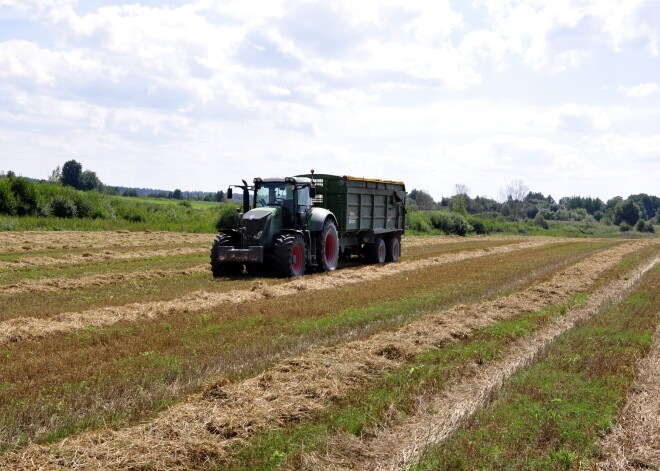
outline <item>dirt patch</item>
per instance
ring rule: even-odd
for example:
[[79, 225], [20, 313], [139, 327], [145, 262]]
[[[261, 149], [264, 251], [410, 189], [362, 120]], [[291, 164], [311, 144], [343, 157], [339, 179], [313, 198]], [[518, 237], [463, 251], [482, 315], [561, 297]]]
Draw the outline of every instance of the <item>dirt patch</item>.
[[182, 247], [174, 249], [145, 250], [126, 252], [114, 252], [110, 250], [94, 253], [90, 252], [86, 252], [80, 255], [69, 254], [59, 258], [55, 258], [46, 256], [38, 257], [26, 257], [14, 260], [10, 262], [0, 262], [0, 269], [4, 269], [54, 265], [77, 264], [113, 260], [124, 260], [155, 257], [164, 257], [210, 252], [211, 249], [199, 247]]
[[[259, 376], [237, 383], [227, 383], [224, 379], [209, 385], [203, 393], [190, 396], [186, 401], [170, 408], [152, 422], [116, 431], [103, 431], [83, 434], [69, 439], [55, 447], [31, 446], [21, 452], [5, 455], [0, 464], [15, 469], [42, 467], [52, 469], [126, 468], [187, 469], [198, 464], [200, 459], [217, 462], [226, 458], [229, 444], [250, 436], [254, 432], [301, 419], [322, 410], [327, 400], [365, 385], [379, 372], [402, 365], [408, 355], [413, 355], [450, 341], [457, 335], [513, 315], [564, 302], [574, 293], [587, 289], [602, 272], [615, 264], [625, 255], [646, 246], [648, 242], [630, 242], [601, 252], [572, 266], [543, 283], [497, 300], [460, 306], [428, 316], [392, 332], [381, 332], [365, 340], [355, 341], [339, 346], [316, 349], [301, 356], [283, 361]], [[534, 297], [539, 291], [548, 295]]]
[[626, 404], [619, 415], [616, 425], [610, 434], [603, 439], [602, 448], [607, 458], [596, 465], [596, 469], [603, 471], [628, 470], [632, 471], [649, 470], [660, 470], [660, 327], [656, 330], [654, 345], [649, 355], [640, 362], [637, 376]]
[[159, 278], [182, 275], [191, 275], [209, 272], [208, 264], [203, 264], [190, 268], [163, 270], [150, 270], [136, 271], [128, 273], [104, 274], [93, 275], [78, 279], [64, 278], [59, 278], [39, 280], [23, 280], [14, 284], [4, 285], [0, 285], [0, 295], [11, 295], [27, 293], [46, 292], [52, 292], [70, 290], [76, 290], [118, 283], [149, 280]]
[[0, 323], [0, 344], [47, 336], [52, 334], [68, 332], [87, 327], [102, 327], [125, 321], [131, 322], [156, 318], [168, 314], [206, 310], [228, 303], [241, 303], [260, 298], [269, 298], [289, 295], [304, 291], [318, 291], [381, 278], [407, 271], [420, 270], [426, 267], [494, 254], [500, 254], [545, 245], [548, 240], [535, 240], [504, 246], [449, 254], [408, 262], [393, 263], [384, 265], [372, 265], [298, 278], [275, 286], [257, 280], [251, 290], [238, 290], [222, 293], [195, 292], [175, 300], [133, 304], [96, 309], [88, 311], [63, 313], [48, 319], [24, 318], [11, 319]]

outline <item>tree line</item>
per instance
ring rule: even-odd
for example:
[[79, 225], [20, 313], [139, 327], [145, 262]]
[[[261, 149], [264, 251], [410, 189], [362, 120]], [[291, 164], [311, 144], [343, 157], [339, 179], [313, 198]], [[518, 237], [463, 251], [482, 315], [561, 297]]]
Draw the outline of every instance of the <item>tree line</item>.
[[551, 195], [545, 195], [539, 192], [532, 192], [522, 181], [516, 180], [501, 190], [499, 200], [480, 196], [470, 197], [468, 188], [461, 184], [456, 185], [454, 193], [451, 197], [443, 197], [436, 202], [427, 190], [413, 189], [408, 196], [408, 207], [413, 210], [445, 210], [455, 212], [465, 217], [476, 216], [493, 220], [497, 219], [511, 221], [531, 220], [536, 224], [547, 228], [547, 221], [571, 221], [593, 223], [600, 222], [609, 225], [617, 225], [623, 232], [634, 227], [641, 232], [654, 232], [653, 224], [660, 224], [660, 197], [643, 193], [631, 195], [626, 198], [619, 196], [604, 201], [599, 198], [577, 196], [563, 197], [556, 201]]

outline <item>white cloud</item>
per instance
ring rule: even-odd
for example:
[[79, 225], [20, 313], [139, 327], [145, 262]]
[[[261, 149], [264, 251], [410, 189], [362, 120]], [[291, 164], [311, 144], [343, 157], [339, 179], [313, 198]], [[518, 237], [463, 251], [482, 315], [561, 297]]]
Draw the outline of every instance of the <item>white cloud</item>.
[[660, 86], [656, 83], [643, 83], [635, 86], [629, 87], [620, 86], [618, 90], [623, 93], [629, 97], [640, 98], [644, 98], [654, 94], [660, 91]]

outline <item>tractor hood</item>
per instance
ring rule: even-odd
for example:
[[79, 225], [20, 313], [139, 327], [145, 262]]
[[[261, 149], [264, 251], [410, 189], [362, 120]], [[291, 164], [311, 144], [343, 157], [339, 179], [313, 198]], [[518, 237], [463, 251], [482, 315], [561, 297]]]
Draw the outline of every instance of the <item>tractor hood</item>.
[[256, 239], [260, 239], [268, 233], [270, 224], [271, 218], [281, 208], [269, 207], [260, 207], [262, 208], [253, 209], [244, 214], [242, 220], [242, 224], [245, 229], [248, 236]]

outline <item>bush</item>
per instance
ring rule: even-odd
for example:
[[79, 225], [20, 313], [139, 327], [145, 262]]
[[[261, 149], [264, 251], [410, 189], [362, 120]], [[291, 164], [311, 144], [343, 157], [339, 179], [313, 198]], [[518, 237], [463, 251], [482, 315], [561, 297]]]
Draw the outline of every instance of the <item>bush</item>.
[[0, 213], [5, 214], [12, 215], [16, 215], [16, 199], [11, 189], [11, 180], [3, 177], [0, 181]]
[[75, 203], [63, 196], [57, 195], [52, 198], [49, 204], [52, 211], [53, 216], [64, 218], [73, 218], [77, 217], [77, 209]]
[[655, 229], [653, 224], [652, 221], [647, 221], [645, 222], [644, 220], [640, 219], [637, 223], [635, 227], [638, 232], [642, 232], [655, 233]]
[[10, 189], [13, 194], [16, 201], [15, 210], [16, 208], [16, 214], [20, 216], [29, 215], [34, 213], [37, 207], [37, 194], [34, 185], [30, 182], [22, 178], [16, 178], [11, 180]]
[[433, 232], [433, 226], [427, 214], [423, 212], [410, 212], [407, 216], [407, 225], [409, 229], [414, 231], [421, 232], [429, 233]]
[[625, 232], [630, 231], [631, 227], [627, 222], [623, 221], [624, 222], [621, 222], [619, 226], [619, 230], [622, 232]]
[[467, 218], [467, 223], [471, 226], [476, 234], [490, 234], [492, 231], [494, 226], [493, 222], [487, 219], [484, 219], [471, 216]]
[[544, 217], [542, 213], [538, 212], [534, 218], [533, 223], [534, 225], [542, 227], [544, 229], [549, 229], [549, 226]]
[[238, 206], [231, 204], [225, 204], [220, 210], [216, 225], [216, 230], [230, 229], [234, 229], [239, 227]]

